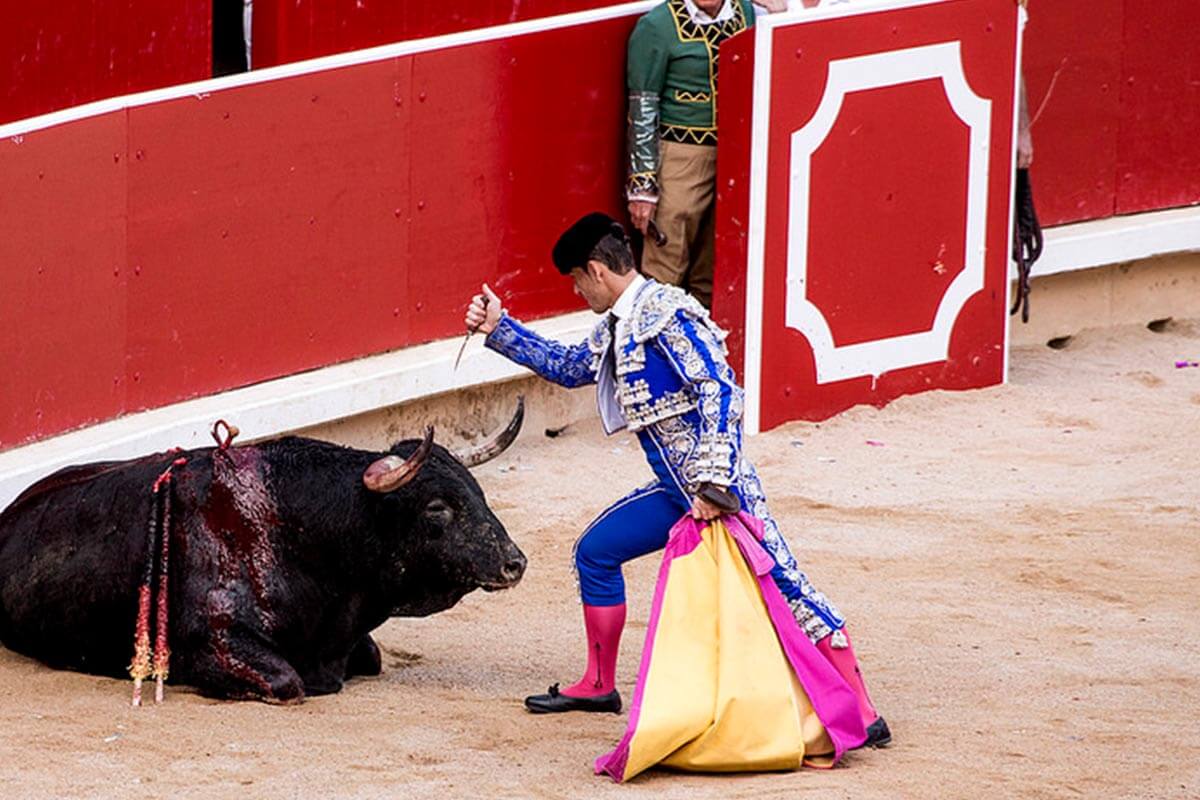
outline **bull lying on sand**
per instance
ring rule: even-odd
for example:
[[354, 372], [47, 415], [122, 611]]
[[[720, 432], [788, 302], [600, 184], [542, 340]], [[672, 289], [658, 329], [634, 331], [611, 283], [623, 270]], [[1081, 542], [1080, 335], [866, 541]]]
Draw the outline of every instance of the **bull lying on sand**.
[[[482, 490], [467, 469], [500, 453], [520, 431], [522, 406], [498, 438], [457, 457], [427, 437], [398, 443], [385, 455], [294, 437], [238, 447], [223, 446], [66, 468], [32, 486], [0, 514], [0, 639], [7, 647], [56, 667], [119, 677], [129, 667], [140, 592], [148, 583], [148, 537], [154, 519], [170, 550], [166, 576], [172, 676], [212, 696], [289, 702], [336, 691], [354, 674], [379, 674], [381, 655], [368, 633], [391, 616], [424, 616], [449, 608], [477, 587], [489, 591], [516, 585], [527, 561], [488, 507]], [[151, 491], [165, 472], [168, 491]]]

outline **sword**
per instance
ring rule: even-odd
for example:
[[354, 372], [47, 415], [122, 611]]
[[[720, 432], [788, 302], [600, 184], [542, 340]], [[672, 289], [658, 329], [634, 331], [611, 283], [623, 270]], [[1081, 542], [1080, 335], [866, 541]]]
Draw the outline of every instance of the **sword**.
[[[469, 329], [463, 340], [454, 362], [452, 371], [456, 371], [458, 367], [466, 347], [472, 335], [478, 331], [478, 325]], [[485, 315], [487, 310], [490, 299], [485, 293], [483, 299]]]

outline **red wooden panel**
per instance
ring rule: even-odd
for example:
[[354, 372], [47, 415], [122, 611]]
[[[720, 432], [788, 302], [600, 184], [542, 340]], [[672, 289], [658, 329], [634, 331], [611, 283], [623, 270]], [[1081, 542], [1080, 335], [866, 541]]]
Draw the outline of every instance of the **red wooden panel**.
[[0, 269], [0, 319], [4, 319], [4, 333], [0, 337], [0, 363], [3, 367], [3, 388], [0, 392], [0, 449], [120, 414], [124, 400], [125, 288], [126, 124], [125, 113], [114, 113], [66, 126], [0, 140]]
[[[134, 411], [459, 333], [463, 304], [481, 280], [493, 281], [514, 313], [533, 318], [580, 308], [580, 302], [550, 264], [549, 249], [564, 225], [593, 208], [620, 213], [623, 176], [623, 50], [632, 20], [627, 18], [172, 99], [97, 119], [85, 119], [3, 143], [4, 217], [4, 310], [33, 334], [3, 340], [3, 363], [16, 365], [0, 408], [0, 447]], [[598, 47], [603, 56], [563, 61], [562, 54]], [[86, 369], [63, 371], [62, 364], [85, 364]]]
[[[477, 45], [423, 54], [413, 58], [412, 183], [416, 207], [411, 238], [414, 262], [436, 265], [412, 276], [411, 294], [424, 298], [425, 308], [414, 317], [414, 338], [430, 339], [451, 334], [461, 326], [462, 301], [485, 279], [492, 279], [514, 313], [527, 316], [579, 307], [569, 282], [559, 276], [548, 256], [557, 235], [580, 215], [596, 209], [622, 215], [624, 100], [623, 80], [624, 46], [632, 20], [611, 20], [541, 36], [523, 36], [498, 44]], [[592, 52], [589, 59], [563, 60], [563, 52]]]
[[[1122, 52], [1122, 6], [1129, 0], [1065, 0], [1061, 2], [1035, 2], [1030, 7], [1030, 21], [1026, 27], [1023, 64], [1031, 115], [1043, 108], [1032, 129], [1035, 153], [1032, 174], [1039, 217], [1044, 226], [1113, 215], [1116, 190], [1116, 163]], [[1159, 24], [1169, 24], [1163, 16]]]
[[[464, 301], [485, 280], [492, 281], [514, 313], [533, 317], [575, 309], [580, 303], [549, 262], [549, 248], [565, 224], [594, 207], [619, 213], [624, 96], [619, 76], [629, 20], [487, 43], [191, 97], [131, 111], [130, 262], [140, 269], [130, 286], [129, 410], [148, 407], [458, 333]], [[561, 54], [599, 43], [608, 57], [561, 64]], [[546, 100], [581, 93], [586, 102], [573, 105]], [[537, 84], [538, 93], [516, 89]]]
[[[114, 14], [118, 18], [110, 24], [125, 32], [127, 78], [124, 93], [131, 93], [209, 78], [212, 73], [212, 0], [174, 0], [168, 3], [152, 0], [124, 0]], [[122, 93], [105, 91], [98, 96]]]
[[394, 62], [387, 61], [133, 109], [130, 113], [131, 165], [129, 259], [140, 272], [130, 283], [128, 348], [131, 410], [163, 404], [400, 346], [408, 341], [409, 320], [405, 270], [427, 268], [406, 259], [409, 208], [407, 110], [396, 102], [406, 88]]
[[0, 123], [91, 100], [101, 86], [119, 87], [112, 94], [121, 94], [125, 84], [123, 32], [115, 24], [122, 15], [105, 14], [103, 7], [89, 5], [72, 14], [65, 14], [54, 4], [30, 4], [11, 3], [0, 6], [0, 51], [5, 79], [0, 86]]
[[0, 5], [0, 73], [6, 77], [0, 84], [0, 124], [100, 99], [136, 91], [208, 78], [211, 73], [211, 4], [205, 0], [185, 0], [173, 3], [159, 3], [152, 0], [104, 0], [100, 2], [71, 4], [69, 10], [56, 3], [7, 3]]
[[[841, 346], [927, 330], [933, 326], [936, 303], [897, 303], [897, 298], [921, 296], [939, 299], [962, 270], [966, 254], [962, 216], [967, 200], [968, 128], [949, 105], [941, 80], [923, 80], [888, 88], [855, 92], [846, 97], [834, 128], [812, 158], [809, 258], [822, 269], [809, 277], [807, 295], [829, 318], [834, 345]], [[846, 185], [860, 188], [846, 193]]]
[[1117, 213], [1124, 214], [1162, 208], [1200, 203], [1200, 23], [1200, 4], [1194, 0], [1125, 0], [1125, 12], [1120, 136], [1117, 157]]

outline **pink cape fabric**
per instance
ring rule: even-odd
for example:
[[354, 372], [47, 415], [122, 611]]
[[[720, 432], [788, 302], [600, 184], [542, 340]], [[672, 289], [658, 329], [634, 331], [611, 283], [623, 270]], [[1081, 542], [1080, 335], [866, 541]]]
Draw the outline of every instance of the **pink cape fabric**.
[[[834, 760], [839, 760], [846, 750], [859, 746], [866, 740], [866, 734], [854, 692], [799, 627], [788, 604], [770, 574], [775, 562], [762, 546], [763, 522], [744, 512], [735, 515], [722, 518], [756, 579], [781, 647], [835, 748]], [[596, 759], [595, 774], [607, 774], [619, 783], [624, 779], [631, 743], [638, 728], [639, 714], [644, 701], [645, 683], [654, 654], [653, 650], [670, 569], [673, 560], [691, 553], [701, 542], [701, 534], [706, 524], [686, 515], [672, 528], [659, 572], [635, 691], [626, 732], [617, 747], [611, 752]]]

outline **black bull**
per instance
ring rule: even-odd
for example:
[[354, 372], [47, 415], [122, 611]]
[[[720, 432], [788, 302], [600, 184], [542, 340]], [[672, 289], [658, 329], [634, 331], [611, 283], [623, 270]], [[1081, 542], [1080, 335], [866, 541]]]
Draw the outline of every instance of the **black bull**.
[[128, 669], [147, 549], [147, 525], [155, 511], [151, 486], [181, 455], [187, 462], [172, 469], [173, 487], [168, 486], [169, 622], [172, 680], [192, 685], [210, 696], [291, 702], [339, 690], [349, 676], [380, 672], [379, 652], [368, 633], [391, 616], [425, 616], [451, 607], [470, 591], [508, 588], [520, 580], [527, 561], [490, 509], [468, 467], [494, 456], [515, 438], [523, 415], [521, 409], [497, 439], [457, 457], [427, 438], [400, 442], [383, 455], [292, 436], [250, 446], [202, 449], [64, 469], [32, 486], [0, 515], [0, 640], [9, 648], [59, 668], [118, 676]]

